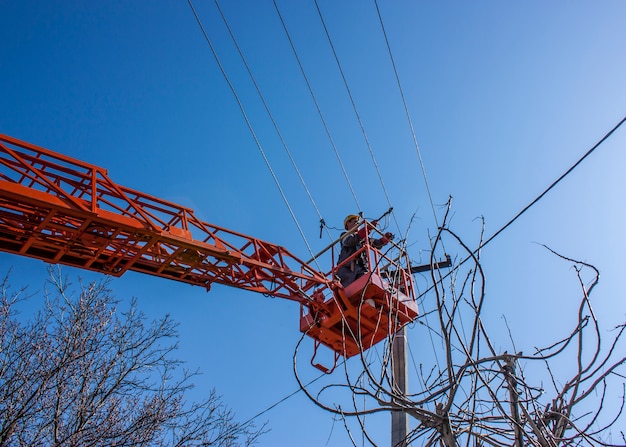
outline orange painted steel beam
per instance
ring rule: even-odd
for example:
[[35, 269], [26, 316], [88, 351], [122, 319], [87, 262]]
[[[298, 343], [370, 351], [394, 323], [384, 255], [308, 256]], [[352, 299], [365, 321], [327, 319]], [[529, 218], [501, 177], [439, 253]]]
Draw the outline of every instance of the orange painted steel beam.
[[308, 294], [314, 287], [326, 285], [328, 281], [325, 275], [316, 271], [282, 247], [201, 221], [191, 209], [119, 185], [112, 181], [105, 169], [0, 134], [0, 250], [41, 259], [48, 262], [65, 264], [118, 276], [130, 270], [176, 280], [209, 288], [213, 282], [306, 303]]

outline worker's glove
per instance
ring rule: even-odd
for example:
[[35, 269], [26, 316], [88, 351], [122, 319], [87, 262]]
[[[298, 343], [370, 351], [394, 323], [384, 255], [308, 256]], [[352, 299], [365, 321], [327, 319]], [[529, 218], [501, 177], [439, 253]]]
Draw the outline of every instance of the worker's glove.
[[365, 238], [368, 233], [368, 228], [365, 226], [364, 225], [357, 233], [357, 234], [360, 240], [366, 239]]
[[385, 233], [382, 239], [382, 242], [385, 244], [394, 239], [394, 234], [390, 232], [386, 232], [388, 233]]

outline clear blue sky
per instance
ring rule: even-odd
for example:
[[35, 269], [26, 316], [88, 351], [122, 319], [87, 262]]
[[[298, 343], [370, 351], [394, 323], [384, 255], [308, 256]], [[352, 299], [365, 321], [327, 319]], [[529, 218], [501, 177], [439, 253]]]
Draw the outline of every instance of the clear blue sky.
[[[3, 25], [0, 29], [0, 132], [107, 168], [116, 182], [193, 208], [203, 220], [283, 245], [306, 260], [309, 254], [186, 1], [116, 1], [112, 2], [0, 0]], [[487, 236], [498, 229], [556, 179], [626, 114], [626, 3], [622, 1], [432, 2], [379, 0], [379, 6], [420, 147], [434, 204], [444, 204], [450, 194], [454, 199], [451, 227], [475, 245], [480, 227], [474, 218], [485, 217]], [[579, 295], [573, 270], [535, 243], [543, 243], [568, 256], [595, 264], [603, 275], [594, 296], [597, 314], [609, 328], [625, 319], [623, 276], [626, 132], [623, 128], [540, 202], [483, 250], [483, 265], [487, 274], [486, 323], [501, 334], [505, 315], [519, 349], [529, 352], [536, 346], [564, 335], [573, 324]], [[292, 352], [299, 338], [298, 305], [216, 285], [209, 294], [198, 288], [133, 273], [111, 283], [119, 298], [135, 297], [149, 316], [170, 314], [181, 323], [181, 357], [204, 372], [195, 392], [215, 388], [243, 421], [298, 389], [292, 371]], [[415, 260], [428, 255], [428, 234], [437, 228], [373, 1], [318, 1], [402, 231], [415, 214], [409, 237]], [[271, 0], [231, 0], [220, 5], [326, 223], [339, 228], [346, 213], [358, 211], [295, 60]], [[312, 0], [277, 0], [280, 9], [365, 215], [374, 218], [389, 208]], [[213, 2], [195, 0], [197, 11], [314, 252], [329, 242], [319, 238], [319, 221], [266, 115]], [[313, 405], [300, 392], [263, 415], [257, 422], [268, 421], [272, 431], [262, 438], [261, 446], [345, 446], [347, 442], [342, 424]], [[2, 271], [14, 266], [13, 283], [40, 288], [46, 277], [43, 263], [0, 253]], [[415, 361], [434, 347], [410, 328], [409, 341]], [[371, 418], [371, 432], [382, 445], [388, 442], [388, 418]], [[97, 278], [94, 274], [65, 269], [72, 277]], [[506, 338], [496, 340], [497, 348], [512, 350]]]

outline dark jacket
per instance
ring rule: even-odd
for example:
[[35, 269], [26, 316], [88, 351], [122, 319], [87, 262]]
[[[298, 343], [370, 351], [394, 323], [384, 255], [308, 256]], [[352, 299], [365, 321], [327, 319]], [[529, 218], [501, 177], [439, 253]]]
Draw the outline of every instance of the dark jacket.
[[[340, 267], [337, 272], [337, 276], [341, 279], [342, 284], [344, 287], [353, 282], [368, 271], [367, 254], [364, 250], [363, 252], [349, 260], [346, 264]], [[344, 237], [341, 241], [341, 250], [338, 260], [338, 264], [354, 255], [363, 247], [363, 240], [357, 232]], [[387, 241], [383, 239], [374, 239], [370, 241], [374, 248], [380, 249]], [[342, 236], [346, 234], [345, 231]]]

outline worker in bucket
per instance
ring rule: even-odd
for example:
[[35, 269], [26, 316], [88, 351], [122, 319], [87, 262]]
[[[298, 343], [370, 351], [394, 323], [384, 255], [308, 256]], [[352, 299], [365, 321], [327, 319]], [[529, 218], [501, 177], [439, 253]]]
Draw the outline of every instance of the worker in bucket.
[[[354, 256], [363, 247], [363, 243], [368, 233], [368, 228], [365, 226], [359, 230], [345, 235], [356, 228], [359, 224], [360, 219], [358, 215], [350, 214], [344, 219], [344, 228], [346, 231], [342, 233], [340, 254], [338, 260], [338, 265], [341, 265], [338, 270], [337, 275], [340, 279], [343, 286], [345, 287], [363, 275], [368, 272], [367, 252], [363, 251]], [[370, 239], [370, 244], [377, 249], [381, 248], [394, 238], [393, 233], [387, 232], [384, 236], [378, 239]], [[375, 226], [377, 222], [374, 221], [370, 223]], [[341, 264], [347, 260], [346, 264]]]

